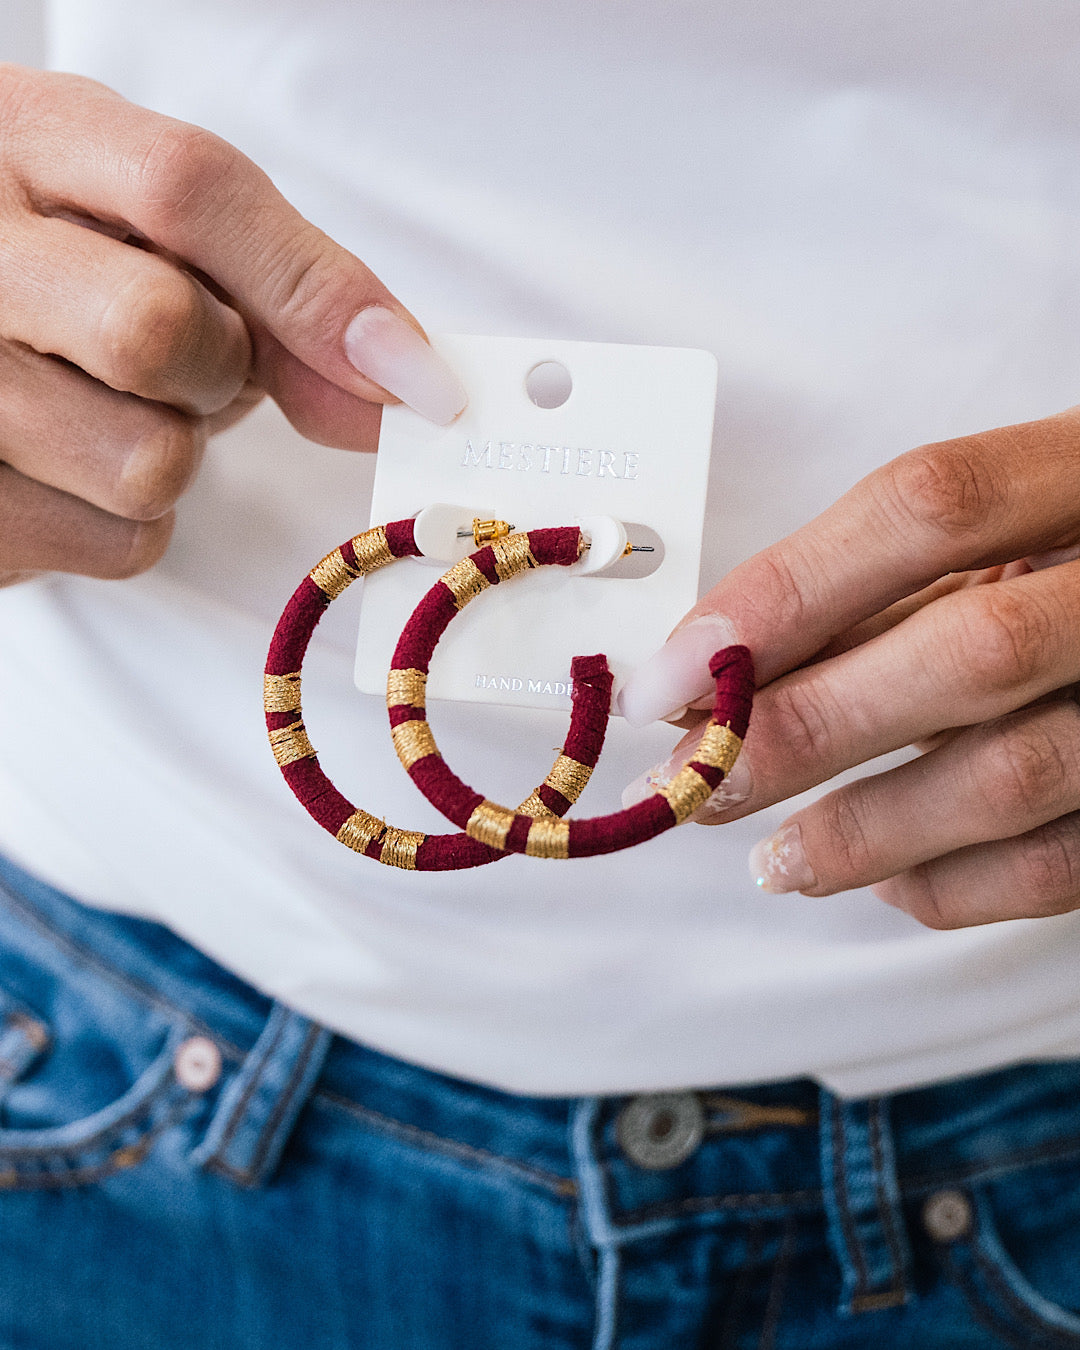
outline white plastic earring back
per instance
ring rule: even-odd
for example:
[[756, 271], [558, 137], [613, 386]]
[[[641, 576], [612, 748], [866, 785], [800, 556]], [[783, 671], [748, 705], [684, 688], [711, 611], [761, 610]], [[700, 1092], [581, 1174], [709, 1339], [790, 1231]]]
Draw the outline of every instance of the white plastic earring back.
[[575, 520], [590, 547], [577, 564], [568, 570], [576, 574], [586, 575], [599, 572], [611, 566], [626, 554], [628, 543], [627, 531], [622, 522], [610, 516], [576, 516]]
[[475, 509], [444, 503], [435, 503], [421, 510], [415, 518], [414, 539], [423, 556], [422, 560], [441, 565], [456, 563], [473, 552], [477, 546], [474, 540], [472, 522], [475, 517], [492, 516], [492, 511], [480, 512]]
[[[421, 510], [415, 517], [414, 538], [424, 561], [442, 566], [459, 561], [474, 551], [477, 546], [473, 532], [473, 520], [492, 513], [445, 503], [435, 503]], [[575, 516], [575, 522], [581, 530], [589, 546], [579, 562], [566, 571], [579, 575], [589, 575], [604, 571], [625, 556], [629, 547], [626, 528], [622, 522], [611, 516]]]

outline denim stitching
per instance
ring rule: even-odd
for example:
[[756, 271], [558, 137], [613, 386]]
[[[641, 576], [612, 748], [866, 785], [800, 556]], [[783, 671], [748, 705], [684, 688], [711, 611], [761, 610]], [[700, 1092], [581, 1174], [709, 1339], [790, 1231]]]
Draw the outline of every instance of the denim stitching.
[[772, 1350], [786, 1291], [787, 1279], [795, 1244], [796, 1220], [790, 1215], [785, 1224], [781, 1246], [772, 1273], [758, 1350]]
[[599, 1249], [596, 1288], [592, 1350], [615, 1350], [618, 1333], [620, 1282], [622, 1261], [620, 1249], [615, 1246], [605, 1246]]
[[908, 1196], [914, 1196], [937, 1189], [944, 1185], [965, 1180], [985, 1180], [1007, 1175], [1016, 1170], [1049, 1162], [1060, 1161], [1080, 1153], [1080, 1137], [1070, 1136], [1063, 1140], [1031, 1150], [1010, 1153], [990, 1164], [959, 1167], [936, 1173], [917, 1174], [901, 1182], [901, 1191]]
[[577, 1192], [576, 1182], [571, 1178], [549, 1173], [513, 1159], [446, 1137], [382, 1114], [351, 1099], [324, 1090], [315, 1095], [315, 1101], [344, 1111], [367, 1124], [414, 1146], [421, 1146], [476, 1165], [496, 1166], [520, 1177], [538, 1184], [564, 1198], [573, 1197]]
[[819, 1187], [780, 1193], [745, 1193], [688, 1197], [681, 1200], [648, 1206], [629, 1211], [612, 1224], [615, 1228], [626, 1229], [648, 1221], [713, 1210], [724, 1211], [746, 1209], [774, 1209], [783, 1211], [792, 1207], [808, 1205], [821, 1206], [823, 1193]]
[[992, 1335], [1001, 1339], [1019, 1350], [1031, 1350], [1030, 1345], [1016, 1340], [1007, 1325], [1003, 1324], [1000, 1314], [990, 1308], [985, 1302], [949, 1249], [945, 1247], [940, 1250], [939, 1255], [943, 1265], [962, 1294], [974, 1319]]
[[267, 1060], [273, 1055], [284, 1033], [288, 1018], [282, 1016], [269, 1045], [265, 1047], [256, 1061], [251, 1074], [238, 1100], [234, 1106], [228, 1122], [214, 1152], [207, 1161], [220, 1157], [224, 1154], [239, 1128], [245, 1110], [253, 1094], [259, 1085]]
[[[970, 1249], [978, 1267], [1011, 1314], [1021, 1323], [1026, 1323], [1045, 1339], [1060, 1346], [1065, 1350], [1080, 1345], [1080, 1334], [1072, 1333], [1044, 1322], [1039, 1315], [1025, 1305], [1020, 1297], [1011, 1289], [998, 1269], [973, 1242]], [[1028, 1350], [1028, 1342], [1023, 1342], [1024, 1348]]]
[[[741, 1193], [690, 1197], [677, 1201], [642, 1207], [623, 1216], [618, 1226], [623, 1227], [656, 1218], [675, 1217], [682, 1213], [691, 1213], [711, 1209], [726, 1210], [763, 1207], [786, 1208], [793, 1206], [807, 1207], [820, 1205], [823, 1196], [820, 1187], [775, 1193]], [[906, 1180], [901, 1179], [900, 1189], [904, 1197], [911, 1198], [963, 1180], [978, 1180], [1007, 1175], [1019, 1166], [1032, 1166], [1080, 1153], [1080, 1139], [1070, 1139], [1060, 1151], [1046, 1149], [1034, 1154], [1010, 1154], [998, 1164], [981, 1168], [959, 1169], [933, 1174], [919, 1174]]]
[[236, 1168], [217, 1155], [213, 1155], [201, 1166], [207, 1171], [213, 1172], [238, 1185], [249, 1189], [254, 1186], [253, 1178], [247, 1173]]
[[832, 1117], [833, 1154], [831, 1164], [839, 1218], [849, 1255], [856, 1267], [857, 1283], [852, 1299], [869, 1291], [869, 1280], [864, 1255], [855, 1230], [850, 1209], [846, 1175], [847, 1137], [843, 1113], [835, 1099], [830, 1102]]
[[[169, 1074], [153, 1093], [141, 1102], [134, 1105], [125, 1114], [91, 1134], [70, 1145], [58, 1145], [54, 1144], [0, 1147], [0, 1160], [16, 1161], [20, 1158], [39, 1156], [49, 1156], [62, 1157], [83, 1152], [93, 1145], [101, 1142], [150, 1113], [175, 1092], [177, 1084]], [[189, 1096], [185, 1091], [184, 1100], [189, 1100]]]
[[[156, 994], [151, 988], [115, 969], [61, 930], [56, 929], [0, 882], [0, 896], [32, 927], [63, 950], [81, 966], [92, 971], [137, 999], [171, 1016], [183, 1016], [194, 1031], [214, 1040], [229, 1060], [243, 1062], [247, 1053], [189, 1011]], [[360, 1103], [326, 1089], [315, 1089], [312, 1098], [374, 1122], [379, 1121], [402, 1132], [402, 1137], [421, 1140], [430, 1146], [440, 1146], [449, 1156], [472, 1157], [486, 1161], [497, 1161], [511, 1171], [533, 1180], [560, 1195], [574, 1194], [576, 1187], [571, 1179], [543, 1172], [516, 1161], [470, 1147], [369, 1110]], [[232, 1176], [236, 1170], [225, 1164], [219, 1169]]]
[[870, 1103], [869, 1115], [870, 1137], [873, 1163], [875, 1171], [875, 1192], [877, 1199], [881, 1226], [885, 1236], [892, 1264], [892, 1276], [890, 1283], [897, 1293], [906, 1297], [903, 1274], [905, 1264], [901, 1239], [897, 1226], [897, 1217], [892, 1202], [885, 1189], [885, 1169], [882, 1133], [882, 1110], [880, 1098], [873, 1098]]
[[322, 1030], [320, 1026], [312, 1023], [306, 1035], [304, 1043], [295, 1061], [290, 1075], [261, 1134], [252, 1159], [247, 1170], [253, 1179], [258, 1176], [273, 1141], [276, 1130], [286, 1112], [289, 1108], [301, 1082]]
[[[241, 1063], [248, 1053], [182, 1005], [176, 1003], [101, 959], [96, 953], [51, 924], [0, 881], [0, 897], [12, 911], [76, 961], [131, 996], [165, 1014], [185, 1020], [193, 1032], [213, 1039], [227, 1059]], [[1023, 1150], [1007, 1153], [993, 1164], [962, 1167], [939, 1173], [920, 1173], [901, 1181], [901, 1192], [908, 1197], [938, 1188], [949, 1181], [988, 1179], [1001, 1176], [1019, 1168], [1062, 1159], [1080, 1152], [1080, 1136], [1071, 1136], [1033, 1151]], [[750, 1193], [740, 1196], [700, 1197], [662, 1206], [648, 1207], [631, 1213], [657, 1217], [712, 1208], [758, 1207], [820, 1200], [821, 1190], [809, 1189], [783, 1193]], [[561, 1194], [573, 1193], [574, 1181], [533, 1168], [419, 1129], [416, 1136], [445, 1147], [447, 1154], [495, 1160]], [[363, 1107], [360, 1103], [326, 1089], [315, 1088], [311, 1098], [411, 1133], [414, 1127]]]
[[[51, 1173], [35, 1175], [14, 1167], [11, 1173], [20, 1179], [10, 1184], [0, 1185], [0, 1195], [6, 1192], [67, 1189], [96, 1182], [121, 1171], [133, 1171], [135, 1166], [117, 1164], [109, 1158], [100, 1163], [85, 1167], [71, 1167], [61, 1175]], [[189, 1100], [177, 1103], [138, 1138], [138, 1144], [146, 1150], [136, 1166], [142, 1165], [148, 1159], [153, 1144], [166, 1130], [183, 1121], [190, 1105]]]
[[217, 1042], [230, 1059], [243, 1059], [245, 1052], [221, 1036], [188, 1010], [174, 1003], [126, 973], [112, 967], [95, 953], [61, 930], [53, 928], [41, 915], [0, 882], [0, 894], [27, 923], [64, 951], [82, 968], [98, 974], [133, 997], [172, 1017], [180, 1016], [198, 1032]]

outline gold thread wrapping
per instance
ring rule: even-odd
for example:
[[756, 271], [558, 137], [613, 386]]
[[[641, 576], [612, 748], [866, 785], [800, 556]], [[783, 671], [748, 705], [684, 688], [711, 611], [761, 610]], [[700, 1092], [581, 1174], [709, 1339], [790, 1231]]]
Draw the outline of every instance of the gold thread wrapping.
[[518, 808], [517, 814], [533, 817], [550, 818], [556, 814], [545, 804], [535, 790]]
[[561, 753], [544, 782], [549, 786], [559, 792], [571, 802], [576, 801], [588, 783], [592, 773], [593, 768]]
[[531, 552], [527, 533], [516, 533], [491, 544], [496, 572], [501, 582], [525, 570], [539, 566]]
[[264, 675], [264, 708], [267, 713], [275, 712], [279, 713], [297, 711], [301, 709], [301, 676], [298, 671], [284, 675]]
[[144, 1142], [118, 1148], [111, 1153], [108, 1160], [111, 1165], [118, 1169], [124, 1169], [135, 1166], [141, 1162], [146, 1154], [148, 1145]]
[[515, 813], [490, 801], [485, 799], [473, 811], [466, 825], [466, 833], [472, 838], [490, 847], [502, 850], [515, 818]]
[[369, 845], [387, 829], [384, 822], [372, 816], [362, 809], [358, 809], [346, 819], [336, 834], [337, 840], [358, 853], [364, 853]]
[[691, 755], [691, 759], [708, 766], [723, 770], [725, 775], [730, 772], [742, 747], [742, 740], [731, 730], [729, 725], [722, 726], [710, 720], [698, 746]]
[[456, 607], [459, 611], [471, 600], [477, 596], [491, 584], [481, 571], [470, 558], [465, 558], [448, 570], [441, 579], [453, 595]]
[[402, 830], [392, 827], [387, 827], [379, 862], [405, 870], [416, 870], [417, 849], [426, 840], [426, 835], [422, 833]]
[[565, 859], [569, 857], [569, 845], [570, 827], [569, 822], [555, 818], [548, 819], [535, 819], [529, 829], [525, 851], [527, 855], [535, 857]]
[[282, 768], [301, 759], [316, 757], [316, 753], [308, 737], [303, 721], [299, 720], [287, 726], [269, 731], [269, 739], [277, 764]]
[[327, 596], [331, 601], [337, 598], [361, 573], [346, 563], [339, 547], [322, 559], [309, 573], [310, 578]]
[[410, 720], [392, 728], [391, 732], [395, 748], [402, 766], [408, 771], [421, 759], [431, 755], [440, 755], [428, 723], [422, 720]]
[[425, 672], [415, 669], [392, 669], [388, 672], [386, 701], [388, 707], [406, 705], [423, 709], [425, 705], [427, 676]]
[[676, 819], [676, 824], [681, 824], [700, 807], [711, 794], [712, 790], [707, 780], [694, 769], [687, 764], [671, 781], [667, 786], [658, 790], [658, 794], [668, 800]]
[[384, 528], [380, 526], [369, 530], [351, 540], [359, 575], [364, 575], [394, 561], [394, 555], [389, 546]]

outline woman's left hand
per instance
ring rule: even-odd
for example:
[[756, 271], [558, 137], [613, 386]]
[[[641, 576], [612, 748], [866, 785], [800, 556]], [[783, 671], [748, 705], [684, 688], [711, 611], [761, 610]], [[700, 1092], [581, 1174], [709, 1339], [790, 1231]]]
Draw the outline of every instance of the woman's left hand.
[[[937, 929], [1060, 913], [1080, 907], [1080, 712], [1072, 687], [1080, 681], [1080, 407], [1049, 418], [915, 449], [874, 472], [808, 525], [735, 569], [689, 613], [663, 649], [631, 677], [619, 698], [622, 711], [638, 726], [707, 695], [707, 656], [730, 641], [744, 642], [754, 654], [759, 684], [747, 745], [733, 775], [697, 816], [704, 824], [728, 821], [784, 800], [889, 751], [916, 744], [925, 752], [900, 766], [842, 786], [791, 817], [752, 852], [751, 868], [764, 890], [820, 896], [870, 884], [882, 899]], [[685, 761], [700, 732], [692, 729], [673, 755], [673, 765]]]

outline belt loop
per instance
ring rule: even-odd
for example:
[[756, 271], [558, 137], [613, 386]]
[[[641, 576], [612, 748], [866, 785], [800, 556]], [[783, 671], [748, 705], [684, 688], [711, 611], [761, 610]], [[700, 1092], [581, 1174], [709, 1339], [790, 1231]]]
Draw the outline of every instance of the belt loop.
[[190, 1156], [195, 1165], [221, 1174], [240, 1185], [254, 1187], [266, 1181], [275, 1168], [293, 1126], [321, 1070], [333, 1034], [281, 1004], [275, 1002], [263, 1030], [232, 1081], [225, 1088], [203, 1140]]
[[841, 1314], [858, 1314], [902, 1305], [907, 1299], [905, 1280], [911, 1260], [902, 1213], [887, 1102], [879, 1097], [845, 1101], [822, 1089], [820, 1120], [821, 1163], [829, 1240], [842, 1272]]

